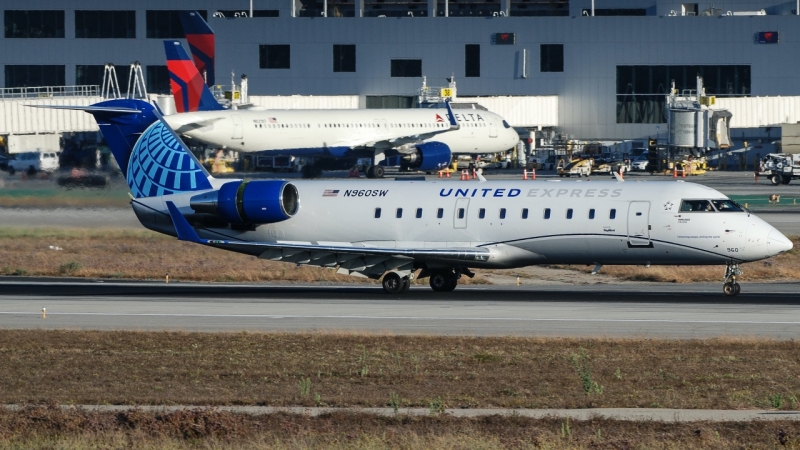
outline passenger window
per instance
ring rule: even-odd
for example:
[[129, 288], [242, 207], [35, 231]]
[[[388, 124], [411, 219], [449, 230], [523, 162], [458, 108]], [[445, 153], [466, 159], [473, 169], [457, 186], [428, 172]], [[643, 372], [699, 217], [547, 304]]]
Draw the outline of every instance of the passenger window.
[[610, 212], [609, 218], [613, 220], [616, 216], [616, 209], [611, 209]]
[[465, 209], [463, 208], [459, 208], [458, 211], [458, 218], [460, 219], [464, 219], [465, 215]]
[[521, 210], [523, 211], [522, 212], [521, 217], [523, 219], [527, 219], [528, 217], [528, 210], [529, 209], [525, 208]]
[[417, 208], [416, 213], [416, 218], [421, 218], [422, 216], [422, 208]]
[[573, 215], [573, 209], [569, 208], [571, 209], [567, 209], [566, 216], [567, 219], [572, 219]]
[[375, 208], [374, 218], [380, 218], [381, 216], [381, 208]]
[[589, 219], [594, 219], [595, 217], [595, 209], [590, 209], [589, 212]]
[[478, 215], [480, 219], [484, 219], [485, 217], [485, 210], [484, 208], [480, 208], [479, 211], [479, 215]]
[[683, 200], [681, 205], [680, 212], [713, 212], [714, 208], [708, 200]]
[[550, 208], [546, 208], [544, 211], [544, 219], [548, 219], [550, 218], [551, 212]]
[[397, 208], [396, 213], [396, 218], [402, 218], [403, 209], [401, 208]]
[[441, 219], [442, 217], [443, 219], [443, 208], [439, 208], [437, 212], [437, 218]]
[[505, 219], [506, 217], [506, 208], [501, 208], [500, 211], [499, 218], [501, 219]]

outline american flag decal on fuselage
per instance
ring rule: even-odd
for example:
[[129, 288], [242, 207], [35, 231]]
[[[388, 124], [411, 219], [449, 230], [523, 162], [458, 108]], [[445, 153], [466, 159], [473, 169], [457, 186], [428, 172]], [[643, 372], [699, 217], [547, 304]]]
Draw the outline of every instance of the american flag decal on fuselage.
[[338, 189], [336, 190], [326, 189], [323, 193], [322, 197], [334, 197], [338, 196], [339, 191]]

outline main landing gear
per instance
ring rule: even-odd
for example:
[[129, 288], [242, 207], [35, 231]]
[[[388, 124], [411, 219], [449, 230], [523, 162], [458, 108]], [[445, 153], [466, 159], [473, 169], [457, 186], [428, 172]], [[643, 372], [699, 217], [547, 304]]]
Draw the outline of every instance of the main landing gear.
[[385, 173], [385, 170], [383, 166], [376, 165], [372, 165], [367, 168], [366, 175], [367, 178], [383, 178]]
[[[424, 269], [419, 273], [419, 278], [430, 277], [429, 283], [431, 288], [437, 292], [451, 292], [456, 288], [459, 279], [464, 275], [472, 278], [475, 274], [466, 267], [456, 267], [447, 269]], [[385, 291], [390, 294], [401, 294], [407, 292], [410, 287], [411, 277], [404, 277], [396, 272], [389, 272], [384, 275], [382, 285]]]
[[742, 271], [739, 268], [738, 264], [732, 262], [727, 264], [724, 280], [723, 291], [726, 296], [737, 296], [740, 292], [741, 289], [739, 284], [736, 281], [736, 277], [742, 275]]

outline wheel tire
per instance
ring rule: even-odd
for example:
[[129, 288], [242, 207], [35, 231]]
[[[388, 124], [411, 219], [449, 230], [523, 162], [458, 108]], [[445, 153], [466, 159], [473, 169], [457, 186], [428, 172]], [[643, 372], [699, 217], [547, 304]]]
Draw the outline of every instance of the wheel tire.
[[781, 174], [779, 173], [777, 173], [773, 175], [771, 179], [772, 185], [775, 186], [779, 185], [783, 182], [783, 178]]
[[429, 284], [432, 289], [437, 292], [447, 292], [450, 284], [450, 275], [446, 272], [441, 271], [439, 272], [435, 272], [430, 275]]
[[445, 292], [451, 292], [457, 287], [458, 281], [457, 277], [456, 276], [451, 274], [448, 279], [448, 284], [446, 290], [445, 288]]
[[409, 277], [404, 277], [403, 280], [403, 285], [401, 290], [400, 293], [405, 293], [409, 291], [411, 283], [411, 281]]
[[402, 292], [405, 283], [403, 279], [400, 275], [395, 272], [388, 272], [384, 277], [382, 283], [384, 289], [387, 293], [392, 294], [397, 294]]
[[369, 166], [366, 170], [366, 177], [372, 179], [370, 178], [374, 178], [374, 166]]
[[787, 185], [789, 184], [791, 180], [791, 176], [787, 176], [782, 178], [782, 184]]
[[734, 296], [738, 296], [741, 290], [741, 288], [740, 284], [736, 283], [734, 283]]
[[383, 178], [385, 173], [385, 171], [383, 167], [381, 166], [375, 166], [373, 171], [374, 177], [375, 178]]
[[29, 166], [28, 171], [27, 169], [27, 174], [30, 176], [32, 176], [36, 174], [36, 170], [33, 166]]
[[725, 295], [730, 297], [735, 296], [737, 295], [736, 284], [731, 282], [726, 282], [723, 286], [723, 291]]

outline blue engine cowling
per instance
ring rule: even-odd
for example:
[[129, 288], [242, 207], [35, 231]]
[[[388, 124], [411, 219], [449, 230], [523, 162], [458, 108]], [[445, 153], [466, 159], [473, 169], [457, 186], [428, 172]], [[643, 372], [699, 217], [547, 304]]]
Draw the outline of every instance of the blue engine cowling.
[[451, 164], [452, 154], [450, 149], [446, 144], [439, 142], [429, 142], [423, 144], [417, 145], [418, 154], [414, 155], [409, 161], [409, 167], [422, 171], [431, 170], [439, 170], [447, 167]]
[[219, 216], [231, 223], [240, 224], [265, 224], [279, 222], [289, 218], [296, 214], [299, 208], [299, 196], [296, 187], [290, 183], [283, 180], [260, 180], [258, 181], [237, 181], [226, 183], [217, 191], [210, 192], [192, 197], [190, 205], [196, 212], [214, 214]]

